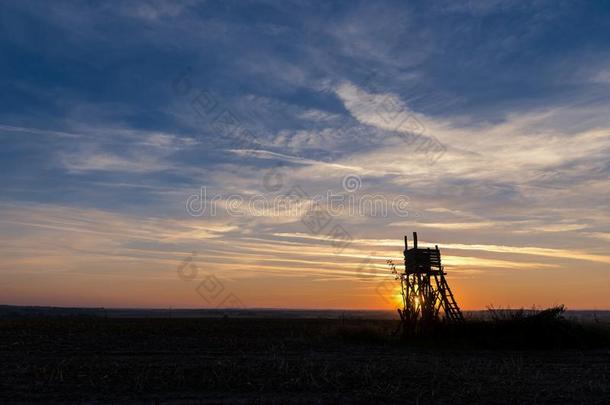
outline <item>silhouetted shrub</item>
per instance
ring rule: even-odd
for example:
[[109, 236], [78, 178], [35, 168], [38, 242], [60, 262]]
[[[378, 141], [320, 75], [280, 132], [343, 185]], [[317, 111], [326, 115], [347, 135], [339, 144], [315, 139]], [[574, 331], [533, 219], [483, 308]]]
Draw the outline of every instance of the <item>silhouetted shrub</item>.
[[491, 349], [498, 348], [528, 349], [592, 348], [610, 347], [610, 326], [598, 323], [590, 323], [571, 320], [564, 317], [565, 307], [562, 305], [542, 310], [510, 309], [501, 309], [489, 308], [487, 316], [482, 319], [470, 319], [462, 323], [443, 323], [415, 335], [404, 335], [403, 342], [439, 346], [451, 346], [485, 348]]

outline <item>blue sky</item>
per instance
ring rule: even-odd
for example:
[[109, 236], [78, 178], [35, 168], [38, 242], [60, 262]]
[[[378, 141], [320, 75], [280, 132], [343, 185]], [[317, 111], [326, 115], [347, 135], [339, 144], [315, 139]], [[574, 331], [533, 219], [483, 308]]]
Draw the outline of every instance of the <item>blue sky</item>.
[[[418, 230], [423, 241], [441, 245], [456, 293], [467, 308], [479, 308], [489, 304], [520, 306], [560, 304], [582, 308], [610, 308], [605, 287], [609, 283], [610, 198], [610, 8], [602, 2], [434, 1], [430, 2], [186, 1], [67, 2], [5, 1], [0, 8], [0, 186], [1, 259], [0, 281], [5, 303], [126, 306], [215, 306], [196, 293], [197, 281], [185, 282], [176, 276], [176, 267], [193, 251], [202, 274], [213, 274], [248, 307], [391, 308], [377, 290], [388, 277], [384, 258], [400, 258], [402, 235]], [[325, 233], [312, 233], [297, 215], [270, 215], [188, 215], [184, 203], [203, 187], [213, 195], [273, 198], [297, 186], [311, 195], [346, 192], [341, 184], [348, 175], [361, 182], [356, 195], [378, 195], [390, 201], [408, 196], [408, 216], [337, 215], [332, 220], [350, 235], [350, 243], [339, 252]], [[443, 150], [431, 155], [419, 146], [427, 140]], [[271, 175], [282, 181], [278, 191], [265, 186]]]

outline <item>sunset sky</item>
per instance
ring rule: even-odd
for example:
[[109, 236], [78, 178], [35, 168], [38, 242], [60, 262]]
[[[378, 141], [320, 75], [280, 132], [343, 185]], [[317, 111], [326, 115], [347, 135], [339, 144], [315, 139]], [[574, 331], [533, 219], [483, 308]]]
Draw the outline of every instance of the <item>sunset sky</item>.
[[[387, 258], [401, 263], [404, 236], [418, 231], [421, 246], [439, 245], [454, 294], [463, 309], [563, 304], [572, 309], [610, 309], [610, 7], [602, 2], [536, 1], [311, 2], [307, 1], [150, 1], [134, 2], [99, 2], [3, 1], [0, 10], [0, 304], [114, 307], [239, 307], [393, 309], [396, 305]], [[328, 206], [328, 195], [345, 200], [345, 210]], [[278, 203], [285, 196], [299, 205], [297, 211]], [[200, 205], [201, 190], [214, 205]], [[348, 210], [349, 200], [364, 209]]]

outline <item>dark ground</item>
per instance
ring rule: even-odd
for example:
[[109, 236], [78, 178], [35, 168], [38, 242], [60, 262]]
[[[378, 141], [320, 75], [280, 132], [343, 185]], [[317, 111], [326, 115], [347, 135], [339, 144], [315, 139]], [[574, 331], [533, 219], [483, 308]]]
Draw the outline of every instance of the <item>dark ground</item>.
[[197, 403], [201, 402], [284, 403], [338, 402], [471, 403], [513, 404], [518, 403], [567, 403], [610, 404], [610, 350], [602, 348], [547, 350], [483, 349], [447, 346], [440, 348], [423, 345], [406, 345], [390, 335], [396, 323], [388, 320], [294, 319], [112, 319], [81, 317], [60, 318], [0, 319], [0, 402], [7, 403], [41, 401], [101, 403], [111, 401], [142, 403], [159, 402]]

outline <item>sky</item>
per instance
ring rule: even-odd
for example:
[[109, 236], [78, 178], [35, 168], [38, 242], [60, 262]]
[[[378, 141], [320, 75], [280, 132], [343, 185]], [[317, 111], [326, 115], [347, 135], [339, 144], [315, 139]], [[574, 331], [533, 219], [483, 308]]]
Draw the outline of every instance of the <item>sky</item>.
[[610, 7], [603, 2], [551, 1], [235, 1], [195, 1], [58, 2], [3, 1], [0, 10], [0, 304], [113, 307], [201, 307], [395, 309], [397, 287], [386, 260], [402, 265], [403, 236], [418, 232], [420, 246], [440, 247], [448, 280], [462, 309], [564, 305], [571, 309], [610, 309]]

